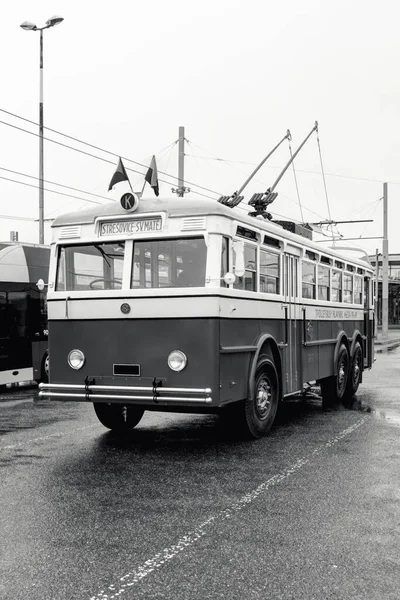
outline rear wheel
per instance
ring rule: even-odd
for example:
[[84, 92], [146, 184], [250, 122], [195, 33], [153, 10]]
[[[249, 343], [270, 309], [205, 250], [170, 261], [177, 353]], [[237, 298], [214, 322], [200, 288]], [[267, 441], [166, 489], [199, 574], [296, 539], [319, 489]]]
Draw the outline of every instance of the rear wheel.
[[338, 357], [337, 358], [335, 368], [337, 374], [333, 376], [322, 379], [319, 383], [320, 383], [323, 406], [324, 409], [329, 408], [339, 403], [345, 397], [349, 374], [349, 355], [346, 347], [343, 343], [339, 349]]
[[357, 391], [360, 383], [363, 367], [363, 353], [362, 348], [359, 342], [356, 342], [354, 349], [350, 367], [346, 390], [344, 398], [348, 404], [354, 395]]
[[145, 409], [135, 406], [118, 404], [94, 403], [93, 404], [96, 415], [100, 422], [107, 428], [117, 432], [126, 432], [130, 431], [138, 424], [142, 417]]
[[278, 408], [279, 396], [279, 383], [277, 371], [272, 358], [266, 355], [261, 355], [258, 362], [254, 382], [254, 391], [251, 397], [247, 398], [244, 404], [245, 420], [245, 433], [247, 437], [258, 438], [265, 436], [270, 430], [274, 422]]

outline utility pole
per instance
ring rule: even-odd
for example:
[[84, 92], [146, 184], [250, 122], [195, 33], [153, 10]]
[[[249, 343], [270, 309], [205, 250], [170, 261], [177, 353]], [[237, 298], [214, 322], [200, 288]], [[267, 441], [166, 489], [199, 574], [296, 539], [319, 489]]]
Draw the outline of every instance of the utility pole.
[[378, 249], [376, 249], [375, 260], [375, 269], [376, 267], [375, 276], [375, 305], [374, 303], [375, 311], [375, 336], [376, 338], [379, 319], [379, 258], [380, 254]]
[[177, 194], [179, 197], [183, 197], [185, 193], [190, 192], [190, 188], [184, 186], [184, 155], [185, 157], [184, 148], [185, 139], [184, 134], [184, 127], [180, 125], [179, 129], [178, 148], [178, 188], [172, 188], [172, 192]]
[[383, 185], [383, 232], [382, 255], [382, 340], [388, 340], [388, 187], [386, 181]]

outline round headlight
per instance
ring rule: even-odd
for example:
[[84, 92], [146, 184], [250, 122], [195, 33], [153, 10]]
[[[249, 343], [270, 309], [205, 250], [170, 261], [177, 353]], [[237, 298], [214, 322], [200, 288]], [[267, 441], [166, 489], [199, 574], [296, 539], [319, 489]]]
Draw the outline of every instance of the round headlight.
[[182, 351], [178, 350], [173, 350], [169, 355], [167, 361], [169, 367], [173, 370], [178, 372], [183, 370], [187, 363], [187, 357]]
[[76, 370], [78, 370], [82, 368], [85, 362], [85, 357], [82, 351], [78, 349], [74, 349], [69, 353], [68, 358], [68, 363], [70, 367]]

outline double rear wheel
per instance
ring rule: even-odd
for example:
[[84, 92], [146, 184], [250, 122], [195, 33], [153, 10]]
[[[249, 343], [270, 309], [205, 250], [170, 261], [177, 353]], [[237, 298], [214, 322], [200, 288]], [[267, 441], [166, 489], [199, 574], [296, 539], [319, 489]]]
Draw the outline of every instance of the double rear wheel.
[[320, 381], [321, 392], [324, 409], [328, 409], [341, 402], [347, 407], [350, 403], [351, 399], [358, 389], [361, 379], [363, 364], [363, 353], [360, 343], [356, 341], [351, 359], [349, 353], [345, 345], [341, 344], [337, 357], [335, 367], [336, 375], [325, 378]]

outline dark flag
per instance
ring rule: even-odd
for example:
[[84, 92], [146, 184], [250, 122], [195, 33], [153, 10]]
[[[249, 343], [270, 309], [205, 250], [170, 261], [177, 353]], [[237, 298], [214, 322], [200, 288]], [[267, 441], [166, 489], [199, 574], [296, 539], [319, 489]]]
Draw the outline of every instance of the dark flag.
[[108, 191], [110, 191], [113, 187], [116, 184], [123, 181], [128, 181], [129, 183], [129, 179], [124, 166], [120, 157], [119, 160], [117, 168], [114, 174], [113, 175], [109, 185]]
[[156, 196], [158, 197], [159, 195], [159, 190], [158, 175], [156, 163], [155, 156], [153, 155], [150, 166], [147, 172], [145, 177], [145, 181], [150, 184], [150, 185], [153, 189]]

